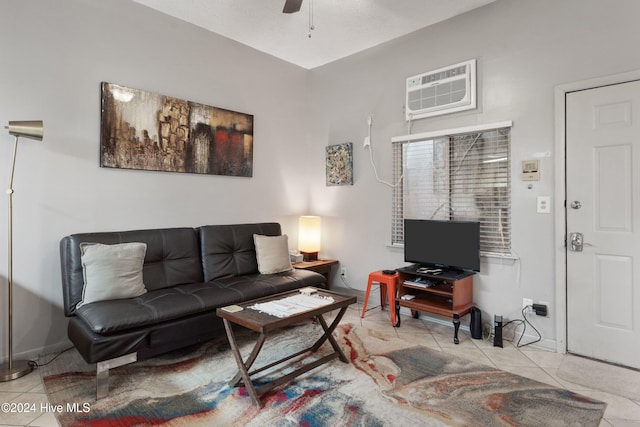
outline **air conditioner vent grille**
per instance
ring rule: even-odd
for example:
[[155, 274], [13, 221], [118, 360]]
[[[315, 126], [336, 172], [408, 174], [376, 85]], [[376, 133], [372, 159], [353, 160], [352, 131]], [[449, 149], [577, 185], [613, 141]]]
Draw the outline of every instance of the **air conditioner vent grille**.
[[476, 108], [475, 83], [475, 59], [448, 67], [414, 76], [407, 79], [406, 104], [406, 112], [407, 120], [422, 118], [442, 114]]
[[409, 92], [409, 105], [410, 109], [416, 111], [431, 108], [438, 106], [445, 106], [462, 101], [465, 97], [467, 93], [467, 88], [463, 81], [459, 80], [451, 82], [446, 82], [441, 84], [420, 89]]

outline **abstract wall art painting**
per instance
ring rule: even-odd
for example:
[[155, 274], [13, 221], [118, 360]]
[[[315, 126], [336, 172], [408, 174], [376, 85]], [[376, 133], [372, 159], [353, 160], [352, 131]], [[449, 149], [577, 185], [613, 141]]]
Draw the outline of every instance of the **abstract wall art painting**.
[[353, 185], [353, 150], [352, 143], [345, 143], [341, 144], [331, 145], [326, 147], [326, 186]]
[[101, 86], [101, 132], [100, 167], [247, 177], [251, 177], [253, 172], [253, 115], [245, 114], [119, 85], [103, 82]]

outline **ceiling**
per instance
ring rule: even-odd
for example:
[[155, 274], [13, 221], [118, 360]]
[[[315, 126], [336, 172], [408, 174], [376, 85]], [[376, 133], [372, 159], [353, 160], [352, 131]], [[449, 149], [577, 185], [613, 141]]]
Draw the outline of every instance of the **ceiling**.
[[[263, 52], [308, 69], [314, 68], [350, 55], [495, 1], [491, 0], [304, 0], [300, 12], [292, 14], [282, 13], [285, 0], [132, 0], [144, 5], [242, 43]], [[311, 16], [315, 28], [310, 32], [309, 25]]]

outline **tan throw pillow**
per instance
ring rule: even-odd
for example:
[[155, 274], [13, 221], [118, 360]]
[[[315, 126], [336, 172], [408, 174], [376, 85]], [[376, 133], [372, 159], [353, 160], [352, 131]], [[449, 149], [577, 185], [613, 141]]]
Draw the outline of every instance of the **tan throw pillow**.
[[254, 234], [254, 240], [256, 251], [257, 261], [260, 274], [271, 274], [293, 270], [290, 259], [288, 248], [288, 239], [287, 235], [273, 236], [267, 236]]
[[99, 301], [130, 298], [139, 296], [147, 292], [143, 280], [143, 266], [147, 245], [143, 243], [133, 242], [109, 245], [94, 243], [80, 243], [80, 247], [84, 281], [82, 301], [75, 306], [78, 308], [85, 304]]

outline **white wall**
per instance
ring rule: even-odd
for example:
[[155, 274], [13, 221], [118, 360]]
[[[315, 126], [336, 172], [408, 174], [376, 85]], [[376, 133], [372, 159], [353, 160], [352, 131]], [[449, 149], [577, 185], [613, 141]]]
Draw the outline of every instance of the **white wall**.
[[[305, 165], [298, 160], [304, 158], [308, 133], [308, 71], [126, 0], [64, 0], [50, 1], [26, 0], [0, 2], [0, 121], [44, 119], [44, 142], [23, 139], [18, 151], [14, 190], [14, 353], [34, 356], [42, 350], [66, 345], [66, 321], [61, 311], [62, 301], [58, 247], [61, 237], [77, 232], [267, 221], [281, 221], [285, 232], [295, 233], [295, 217], [304, 213], [308, 203]], [[110, 82], [255, 115], [253, 178], [106, 169], [99, 168], [100, 81]], [[6, 357], [6, 243], [0, 246], [0, 339], [0, 359]], [[7, 180], [13, 139], [6, 131], [0, 133], [0, 180]], [[0, 201], [0, 224], [7, 224], [6, 201]], [[0, 242], [6, 242], [6, 227], [0, 226]]]
[[[326, 237], [323, 252], [340, 260], [342, 266], [347, 268], [349, 286], [365, 290], [368, 273], [377, 269], [398, 267], [404, 264], [402, 250], [390, 248], [391, 188], [376, 181], [362, 142], [367, 133], [367, 115], [373, 115], [372, 145], [379, 174], [391, 182], [391, 137], [408, 134], [403, 112], [405, 79], [410, 76], [473, 58], [478, 60], [479, 108], [474, 111], [414, 121], [412, 133], [512, 120], [512, 242], [518, 261], [483, 259], [482, 272], [474, 278], [474, 299], [483, 311], [483, 320], [491, 322], [494, 314], [502, 314], [512, 319], [521, 317], [520, 310], [523, 297], [550, 303], [550, 317], [532, 319], [550, 348], [555, 348], [555, 252], [563, 243], [554, 240], [554, 216], [536, 213], [536, 196], [554, 194], [554, 87], [561, 84], [640, 68], [640, 28], [636, 22], [640, 12], [640, 2], [629, 0], [606, 2], [595, 0], [499, 0], [492, 4], [361, 53], [311, 71], [311, 149], [315, 160], [310, 181], [311, 212], [325, 216]], [[354, 185], [347, 187], [326, 187], [324, 181], [324, 146], [345, 142], [354, 142]], [[541, 158], [541, 179], [530, 190], [520, 177], [521, 162], [549, 150], [551, 157]], [[554, 198], [552, 203], [563, 203]]]

